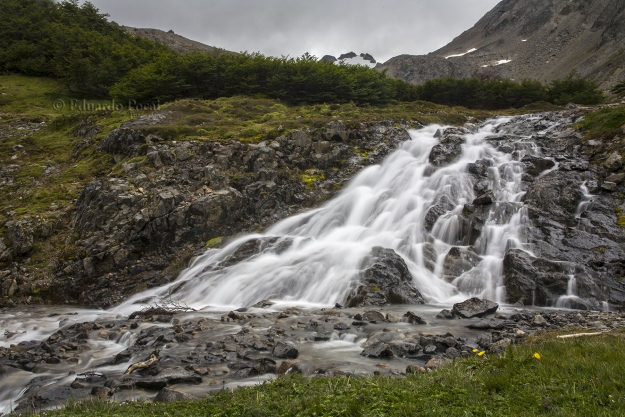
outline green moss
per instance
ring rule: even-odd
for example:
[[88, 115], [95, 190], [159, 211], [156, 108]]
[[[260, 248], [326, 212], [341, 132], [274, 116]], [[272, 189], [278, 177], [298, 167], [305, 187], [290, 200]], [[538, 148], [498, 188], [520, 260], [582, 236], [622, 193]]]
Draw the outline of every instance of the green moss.
[[369, 150], [363, 149], [355, 149], [355, 152], [360, 156], [364, 158], [368, 158], [369, 156]]
[[301, 175], [301, 179], [307, 187], [312, 189], [317, 181], [321, 180], [325, 180], [325, 175], [324, 173], [320, 171], [315, 169], [313, 169], [305, 171], [305, 173]]
[[625, 215], [619, 215], [617, 220], [617, 224], [620, 226], [625, 226]]
[[209, 249], [214, 248], [220, 245], [222, 242], [224, 238], [223, 236], [219, 236], [212, 239], [208, 240], [204, 246], [205, 249]]

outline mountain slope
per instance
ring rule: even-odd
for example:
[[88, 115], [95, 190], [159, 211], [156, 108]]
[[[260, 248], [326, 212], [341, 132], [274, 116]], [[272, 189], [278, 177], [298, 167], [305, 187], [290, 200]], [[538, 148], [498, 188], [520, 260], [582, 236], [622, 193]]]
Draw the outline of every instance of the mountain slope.
[[177, 34], [172, 31], [166, 32], [158, 29], [144, 28], [138, 28], [123, 26], [122, 28], [130, 35], [136, 36], [160, 43], [179, 53], [203, 52], [214, 53], [228, 53], [233, 54], [234, 52], [229, 51], [216, 47], [211, 46], [195, 41], [189, 39]]
[[593, 78], [606, 88], [625, 78], [625, 1], [619, 0], [503, 0], [470, 29], [463, 33], [446, 46], [430, 54], [421, 56], [402, 55], [391, 59], [377, 68], [386, 69], [390, 76], [415, 84], [421, 84], [430, 79], [445, 77], [463, 78], [476, 76], [481, 78], [504, 77], [518, 80], [531, 78], [546, 82], [563, 77], [575, 70], [584, 78]]

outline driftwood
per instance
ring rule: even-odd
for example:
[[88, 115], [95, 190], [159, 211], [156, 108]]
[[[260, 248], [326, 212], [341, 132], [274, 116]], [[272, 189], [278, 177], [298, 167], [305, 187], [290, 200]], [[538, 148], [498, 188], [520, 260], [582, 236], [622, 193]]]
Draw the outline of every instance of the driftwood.
[[158, 300], [138, 311], [132, 313], [129, 317], [129, 319], [133, 319], [138, 318], [146, 320], [154, 316], [165, 315], [165, 316], [185, 312], [195, 311], [194, 309], [189, 307], [182, 303], [175, 302], [169, 298], [163, 298]]
[[597, 332], [593, 333], [579, 333], [575, 334], [561, 335], [557, 336], [557, 338], [564, 339], [582, 337], [591, 336], [595, 336], [604, 334], [604, 332]]
[[135, 369], [144, 369], [149, 367], [160, 360], [159, 355], [161, 350], [154, 350], [147, 360], [134, 363], [130, 365], [124, 373], [124, 375], [128, 375], [132, 373]]

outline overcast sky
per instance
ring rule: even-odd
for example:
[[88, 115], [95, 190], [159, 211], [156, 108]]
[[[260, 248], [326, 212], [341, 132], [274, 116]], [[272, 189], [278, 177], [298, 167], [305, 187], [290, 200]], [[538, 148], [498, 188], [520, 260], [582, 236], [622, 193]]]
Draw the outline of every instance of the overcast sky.
[[299, 56], [306, 52], [321, 57], [327, 54], [337, 56], [344, 52], [371, 53], [380, 63], [400, 54], [426, 54], [443, 46], [474, 24], [501, 0], [246, 0], [90, 0], [102, 13], [108, 13], [111, 20], [123, 25], [171, 30], [180, 35], [210, 45], [237, 52], [245, 51], [274, 56], [288, 55]]

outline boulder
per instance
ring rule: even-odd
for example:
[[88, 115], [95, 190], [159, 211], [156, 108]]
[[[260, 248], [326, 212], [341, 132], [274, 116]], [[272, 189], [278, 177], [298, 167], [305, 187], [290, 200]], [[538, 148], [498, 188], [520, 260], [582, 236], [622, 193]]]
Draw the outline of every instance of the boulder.
[[163, 388], [156, 396], [153, 401], [156, 402], [168, 402], [168, 403], [186, 400], [195, 399], [192, 395], [179, 391], [167, 388]]
[[394, 357], [394, 353], [387, 343], [380, 342], [365, 348], [361, 353], [361, 355], [370, 358], [390, 358]]
[[296, 359], [299, 355], [299, 351], [293, 346], [289, 344], [282, 342], [278, 342], [273, 348], [272, 352], [272, 356], [283, 359]]
[[452, 310], [453, 314], [458, 317], [465, 318], [483, 317], [490, 314], [494, 314], [497, 310], [499, 306], [498, 304], [488, 300], [484, 300], [474, 297], [461, 303], [454, 304]]
[[464, 136], [453, 134], [446, 134], [440, 139], [440, 143], [434, 146], [430, 152], [429, 159], [430, 164], [436, 167], [440, 167], [448, 165], [456, 161], [462, 153], [462, 145], [464, 142]]
[[365, 268], [361, 275], [356, 288], [351, 292], [346, 301], [347, 305], [351, 307], [373, 305], [404, 304], [424, 304], [423, 299], [419, 291], [414, 287], [412, 277], [404, 260], [394, 250], [380, 247], [374, 247], [365, 263]]
[[452, 247], [449, 251], [445, 258], [443, 266], [443, 277], [447, 282], [451, 282], [456, 278], [475, 267], [482, 259], [479, 255], [470, 249], [462, 247]]

